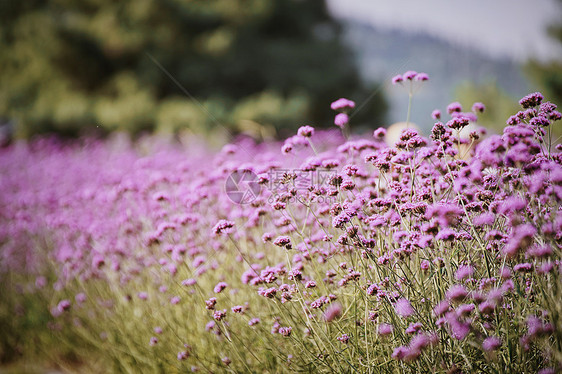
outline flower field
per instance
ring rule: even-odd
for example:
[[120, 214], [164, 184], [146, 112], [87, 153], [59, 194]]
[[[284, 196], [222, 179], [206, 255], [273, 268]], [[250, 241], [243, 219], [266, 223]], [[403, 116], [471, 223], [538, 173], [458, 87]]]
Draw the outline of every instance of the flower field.
[[[521, 111], [508, 119], [502, 135], [486, 135], [477, 130], [461, 136], [485, 108], [478, 102], [466, 113], [457, 102], [433, 114], [436, 122], [428, 138], [407, 127], [396, 144], [387, 145], [385, 128], [363, 138], [347, 135], [355, 103], [341, 98], [332, 104], [340, 130], [318, 131], [306, 125], [285, 142], [257, 144], [244, 138], [213, 152], [196, 140], [187, 147], [150, 137], [134, 143], [117, 138], [70, 143], [49, 137], [0, 149], [0, 329], [1, 361], [46, 360], [68, 370], [135, 373], [231, 372], [456, 373], [553, 373], [562, 371], [562, 208], [562, 152], [550, 136], [551, 126], [560, 126], [560, 113], [537, 92], [521, 99]], [[398, 84], [427, 80], [427, 76], [408, 72], [393, 81]]]

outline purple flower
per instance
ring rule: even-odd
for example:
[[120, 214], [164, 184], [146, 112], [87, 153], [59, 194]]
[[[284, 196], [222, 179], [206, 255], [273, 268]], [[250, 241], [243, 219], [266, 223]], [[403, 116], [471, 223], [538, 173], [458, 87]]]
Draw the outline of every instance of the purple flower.
[[450, 103], [447, 107], [447, 111], [450, 115], [455, 112], [460, 112], [462, 111], [462, 107], [460, 103], [458, 102], [452, 102], [454, 103]]
[[491, 336], [484, 339], [484, 340], [482, 344], [483, 349], [488, 352], [491, 351], [497, 350], [501, 345], [501, 339], [495, 336]]
[[176, 305], [177, 304], [181, 301], [180, 297], [176, 296], [175, 296], [171, 298], [170, 302], [172, 305]]
[[385, 137], [387, 130], [384, 128], [380, 127], [374, 131], [373, 136], [377, 139], [382, 139]]
[[403, 360], [406, 356], [408, 354], [409, 350], [407, 347], [403, 346], [398, 346], [400, 347], [395, 348], [392, 354], [392, 358], [394, 358], [398, 360]]
[[137, 295], [139, 299], [144, 300], [146, 300], [148, 298], [148, 294], [145, 292], [139, 292]]
[[215, 235], [219, 235], [224, 233], [228, 234], [231, 233], [234, 226], [234, 222], [226, 220], [220, 220], [213, 228], [213, 232]]
[[260, 289], [258, 292], [259, 295], [268, 298], [274, 298], [277, 292], [277, 289], [273, 287], [266, 289]]
[[379, 323], [377, 330], [379, 335], [383, 336], [387, 336], [391, 334], [392, 334], [394, 329], [392, 325], [385, 323], [381, 323], [380, 325]]
[[65, 300], [60, 301], [57, 306], [57, 309], [59, 313], [63, 313], [65, 311], [69, 310], [71, 306], [71, 304], [70, 300], [65, 299]]
[[287, 236], [279, 236], [274, 240], [273, 244], [280, 247], [285, 247], [286, 249], [290, 249], [292, 248], [290, 238]]
[[291, 152], [293, 148], [292, 144], [288, 143], [287, 143], [283, 145], [281, 149], [282, 153], [287, 154]]
[[253, 326], [259, 323], [260, 323], [260, 319], [258, 318], [253, 318], [249, 320], [248, 324], [249, 326]]
[[211, 297], [210, 299], [206, 300], [205, 299], [206, 309], [213, 310], [215, 307], [217, 300], [215, 297]]
[[215, 293], [221, 293], [228, 285], [228, 284], [224, 282], [220, 282], [215, 285], [214, 290]]
[[403, 82], [404, 78], [403, 80], [402, 74], [401, 76], [400, 74], [395, 76], [392, 79], [392, 84], [395, 85], [399, 83]]
[[300, 127], [297, 132], [298, 135], [304, 137], [308, 138], [312, 136], [313, 135], [315, 130], [314, 129], [313, 127], [306, 125], [301, 127]]
[[465, 299], [468, 294], [468, 292], [464, 286], [460, 285], [453, 285], [447, 290], [446, 295], [447, 299], [458, 302], [459, 301], [463, 301], [461, 300]]
[[189, 355], [188, 351], [182, 351], [178, 353], [177, 358], [179, 361], [183, 361], [189, 358], [190, 355]]
[[226, 309], [222, 309], [224, 310], [218, 310], [214, 311], [213, 316], [214, 319], [218, 321], [220, 321], [224, 318], [226, 317]]
[[455, 274], [455, 278], [459, 281], [472, 276], [474, 273], [474, 269], [472, 266], [468, 265], [463, 265], [459, 266]]
[[192, 286], [196, 284], [198, 282], [195, 279], [191, 278], [181, 281], [183, 282], [180, 283], [184, 286]]
[[531, 263], [521, 263], [514, 266], [514, 271], [517, 272], [531, 272], [533, 268], [533, 264]]
[[437, 120], [441, 118], [441, 111], [437, 109], [435, 109], [434, 111], [433, 109], [431, 116], [432, 118]]
[[399, 298], [396, 302], [394, 306], [395, 310], [398, 315], [403, 317], [405, 318], [411, 316], [415, 313], [415, 311], [408, 300], [404, 298]]
[[77, 303], [81, 304], [85, 302], [87, 298], [85, 294], [83, 293], [78, 293], [75, 297], [75, 299]]
[[340, 113], [336, 115], [334, 120], [334, 124], [341, 128], [343, 128], [349, 121], [349, 116], [345, 113]]
[[470, 323], [462, 322], [457, 319], [456, 313], [452, 312], [448, 312], [445, 318], [450, 326], [453, 337], [458, 340], [463, 340], [470, 332]]
[[413, 80], [416, 76], [418, 73], [415, 71], [406, 71], [403, 75], [403, 79], [406, 80]]
[[472, 107], [472, 111], [475, 113], [480, 113], [484, 112], [485, 108], [485, 106], [483, 103], [479, 102], [475, 102]]
[[415, 323], [410, 323], [410, 324], [405, 331], [406, 334], [414, 334], [416, 333], [421, 329], [422, 325], [421, 323], [417, 322]]
[[516, 256], [519, 251], [522, 251], [528, 248], [532, 243], [533, 237], [537, 232], [536, 228], [529, 224], [524, 224], [519, 226], [514, 231], [511, 237], [503, 249], [504, 254], [510, 257]]
[[456, 237], [456, 232], [453, 230], [449, 228], [444, 228], [437, 234], [435, 238], [438, 240], [449, 241], [451, 241], [455, 239]]
[[414, 78], [414, 80], [419, 81], [425, 81], [429, 80], [429, 78], [427, 74], [425, 73], [418, 73]]
[[475, 305], [473, 304], [461, 304], [457, 309], [457, 313], [461, 316], [467, 316], [475, 309]]
[[456, 116], [447, 122], [446, 125], [451, 128], [455, 130], [460, 130], [469, 125], [470, 120], [468, 117], [464, 116]]
[[410, 351], [416, 353], [416, 355], [419, 355], [423, 349], [429, 345], [437, 342], [437, 336], [433, 334], [421, 333], [414, 336], [411, 340], [409, 344]]
[[344, 98], [341, 98], [331, 103], [331, 109], [336, 111], [348, 109], [353, 109], [355, 106], [355, 102], [352, 101]]
[[525, 109], [537, 106], [539, 106], [544, 98], [542, 94], [540, 92], [536, 92], [528, 95], [522, 98], [519, 102], [520, 105]]
[[349, 337], [347, 334], [343, 334], [339, 337], [337, 337], [337, 341], [338, 340], [343, 343], [346, 344], [348, 343], [350, 338]]
[[324, 313], [324, 318], [326, 322], [331, 322], [338, 318], [342, 315], [342, 305], [336, 302], [332, 304], [327, 307]]
[[495, 309], [495, 303], [489, 301], [485, 301], [481, 303], [478, 308], [480, 312], [481, 313], [485, 315], [489, 315], [493, 313]]
[[279, 334], [280, 334], [285, 337], [289, 337], [291, 335], [292, 331], [292, 327], [280, 327], [279, 330]]
[[154, 346], [158, 343], [158, 339], [155, 337], [151, 337], [149, 343], [150, 346]]
[[447, 312], [449, 309], [449, 303], [446, 301], [444, 300], [440, 302], [434, 307], [433, 312], [436, 317], [440, 316]]

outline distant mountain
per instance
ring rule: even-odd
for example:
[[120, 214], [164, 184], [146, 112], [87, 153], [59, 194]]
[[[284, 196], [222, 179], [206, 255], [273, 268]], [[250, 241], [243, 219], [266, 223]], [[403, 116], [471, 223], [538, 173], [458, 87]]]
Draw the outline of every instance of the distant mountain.
[[406, 120], [408, 97], [406, 89], [392, 85], [389, 80], [395, 75], [408, 70], [422, 71], [430, 75], [430, 80], [422, 85], [420, 90], [414, 96], [411, 120], [427, 131], [433, 123], [430, 115], [433, 109], [444, 109], [450, 102], [458, 100], [454, 96], [455, 89], [464, 82], [484, 83], [494, 81], [516, 100], [529, 92], [529, 84], [517, 63], [505, 59], [497, 60], [470, 49], [454, 45], [427, 35], [377, 29], [369, 25], [348, 21], [343, 23], [344, 29], [344, 38], [356, 54], [361, 74], [367, 82], [385, 81], [383, 89], [390, 102], [388, 117], [389, 124]]

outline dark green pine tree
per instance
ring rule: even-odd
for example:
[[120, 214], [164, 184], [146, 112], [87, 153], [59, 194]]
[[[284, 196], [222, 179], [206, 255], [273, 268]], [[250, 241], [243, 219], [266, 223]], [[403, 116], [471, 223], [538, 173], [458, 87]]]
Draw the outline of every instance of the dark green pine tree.
[[[319, 126], [330, 126], [334, 117], [328, 104], [341, 96], [361, 101], [371, 93], [361, 83], [350, 51], [342, 44], [339, 25], [329, 17], [323, 0], [50, 0], [0, 1], [0, 118], [16, 122], [16, 134], [21, 137], [52, 131], [75, 136], [88, 129], [123, 130], [135, 133], [145, 130], [176, 132], [182, 130], [203, 133], [225, 125], [232, 131], [249, 131], [259, 135], [290, 132], [304, 123]], [[384, 98], [379, 95], [354, 118], [354, 122], [381, 123], [386, 109]], [[166, 70], [188, 93], [184, 92], [162, 69]]]

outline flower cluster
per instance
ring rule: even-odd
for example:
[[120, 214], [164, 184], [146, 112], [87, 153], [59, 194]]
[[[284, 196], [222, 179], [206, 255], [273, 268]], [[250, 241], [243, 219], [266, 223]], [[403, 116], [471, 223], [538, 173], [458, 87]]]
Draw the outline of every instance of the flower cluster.
[[[44, 304], [49, 333], [98, 348], [125, 372], [138, 364], [138, 371], [176, 371], [203, 368], [209, 371], [262, 371], [369, 372], [374, 366], [390, 371], [424, 372], [434, 367], [438, 372], [503, 371], [507, 365], [515, 372], [561, 370], [562, 230], [562, 152], [551, 145], [548, 128], [561, 118], [555, 106], [536, 93], [521, 99], [522, 111], [511, 117], [503, 133], [475, 141], [462, 138], [462, 133], [485, 108], [477, 102], [467, 114], [457, 102], [446, 107], [451, 120], [435, 123], [429, 138], [414, 129], [405, 129], [394, 147], [386, 146], [384, 128], [373, 131], [374, 138], [350, 138], [304, 126], [283, 143], [256, 144], [243, 139], [214, 153], [195, 145], [187, 149], [152, 139], [129, 145], [117, 139], [72, 146], [50, 138], [0, 149], [0, 205], [0, 273], [14, 298], [28, 297]], [[272, 173], [284, 170], [273, 191], [266, 188], [248, 204], [238, 204], [225, 193], [225, 182], [237, 170], [251, 171], [264, 186]], [[346, 125], [355, 103], [342, 98], [332, 104], [338, 126]], [[427, 75], [410, 71], [394, 78], [393, 83], [426, 81]], [[308, 171], [329, 169], [326, 179], [310, 184]], [[442, 112], [432, 113], [438, 121]]]

